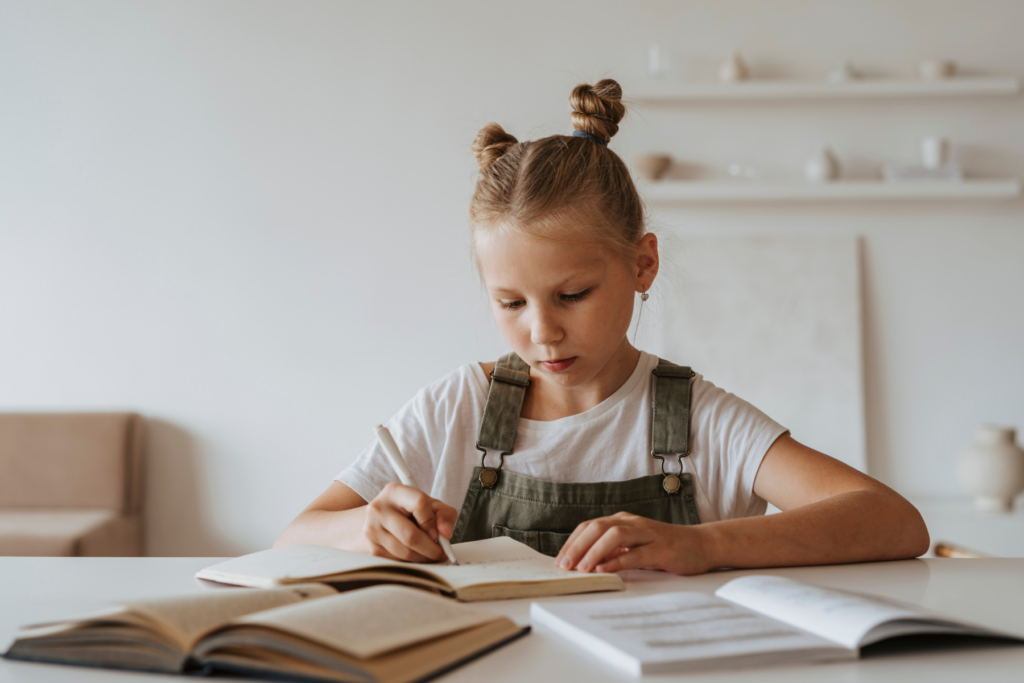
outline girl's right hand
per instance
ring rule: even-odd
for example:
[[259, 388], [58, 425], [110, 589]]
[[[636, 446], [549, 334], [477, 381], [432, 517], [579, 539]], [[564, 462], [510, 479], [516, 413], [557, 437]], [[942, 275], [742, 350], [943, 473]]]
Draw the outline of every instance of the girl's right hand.
[[414, 488], [392, 482], [384, 488], [379, 495], [367, 504], [363, 533], [370, 554], [391, 559], [414, 562], [440, 561], [446, 557], [437, 540], [439, 534], [451, 538], [458, 513], [454, 508]]

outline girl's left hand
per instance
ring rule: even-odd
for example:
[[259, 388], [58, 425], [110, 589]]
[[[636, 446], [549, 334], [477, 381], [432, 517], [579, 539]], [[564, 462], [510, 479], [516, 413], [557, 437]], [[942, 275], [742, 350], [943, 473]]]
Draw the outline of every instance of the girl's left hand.
[[682, 575], [703, 574], [713, 568], [706, 535], [700, 527], [670, 524], [627, 513], [621, 512], [614, 515], [587, 521], [578, 525], [555, 559], [556, 567], [584, 572], [610, 573], [633, 568], [658, 569]]

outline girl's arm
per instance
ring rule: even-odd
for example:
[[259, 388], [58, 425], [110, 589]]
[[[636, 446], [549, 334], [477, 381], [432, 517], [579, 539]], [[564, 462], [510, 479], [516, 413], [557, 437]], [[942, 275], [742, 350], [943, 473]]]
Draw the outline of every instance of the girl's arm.
[[405, 561], [420, 562], [443, 560], [445, 556], [437, 540], [439, 533], [450, 539], [457, 514], [454, 509], [416, 489], [399, 484], [389, 484], [369, 503], [343, 483], [335, 481], [302, 512], [276, 540], [274, 547], [303, 544], [328, 546]]
[[661, 569], [681, 574], [698, 574], [720, 567], [745, 568], [828, 564], [913, 558], [928, 551], [929, 536], [921, 515], [910, 503], [888, 487], [834, 459], [801, 444], [785, 434], [770, 447], [763, 460], [754, 483], [754, 492], [783, 511], [778, 514], [688, 526], [673, 525], [623, 513], [586, 522], [578, 526], [556, 559], [559, 566], [585, 571], [611, 572], [637, 567]]

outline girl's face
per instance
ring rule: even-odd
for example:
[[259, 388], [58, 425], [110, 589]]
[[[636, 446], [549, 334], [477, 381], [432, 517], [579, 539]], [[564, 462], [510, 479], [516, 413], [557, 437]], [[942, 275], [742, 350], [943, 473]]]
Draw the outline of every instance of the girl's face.
[[[627, 339], [636, 291], [646, 291], [651, 283], [644, 274], [605, 249], [594, 245], [561, 243], [524, 236], [499, 235], [494, 231], [479, 236], [476, 253], [498, 327], [515, 352], [531, 366], [531, 374], [565, 387], [578, 387], [597, 377], [612, 361], [632, 351]], [[644, 239], [654, 242], [656, 264], [656, 241], [651, 234]]]

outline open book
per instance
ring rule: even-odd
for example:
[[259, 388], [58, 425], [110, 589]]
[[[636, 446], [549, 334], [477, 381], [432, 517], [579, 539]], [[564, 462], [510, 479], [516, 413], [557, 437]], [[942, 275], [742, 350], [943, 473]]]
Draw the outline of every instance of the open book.
[[323, 584], [306, 584], [266, 590], [223, 590], [125, 603], [86, 618], [26, 627], [3, 657], [13, 659], [170, 673], [209, 674], [220, 670], [266, 677], [390, 683], [407, 683], [435, 676], [513, 639], [526, 632], [510, 620], [418, 589], [399, 586], [377, 586], [341, 593]]
[[396, 583], [429, 588], [464, 601], [472, 601], [549, 596], [597, 591], [624, 590], [624, 582], [615, 574], [587, 574], [556, 568], [552, 559], [511, 538], [500, 537], [453, 545], [460, 565], [405, 563], [322, 546], [289, 546], [263, 551], [222, 562], [196, 573], [196, 578], [228, 584], [260, 588], [310, 582], [324, 582], [343, 588], [345, 584]]
[[668, 593], [639, 598], [556, 604], [534, 603], [531, 607], [531, 623], [553, 631], [633, 675], [768, 664], [857, 659], [862, 647], [898, 636], [926, 634], [951, 634], [997, 638], [1024, 643], [1020, 637], [949, 619], [915, 606], [878, 597], [817, 587], [782, 577], [754, 575], [736, 579], [718, 589], [714, 596], [693, 592]]

